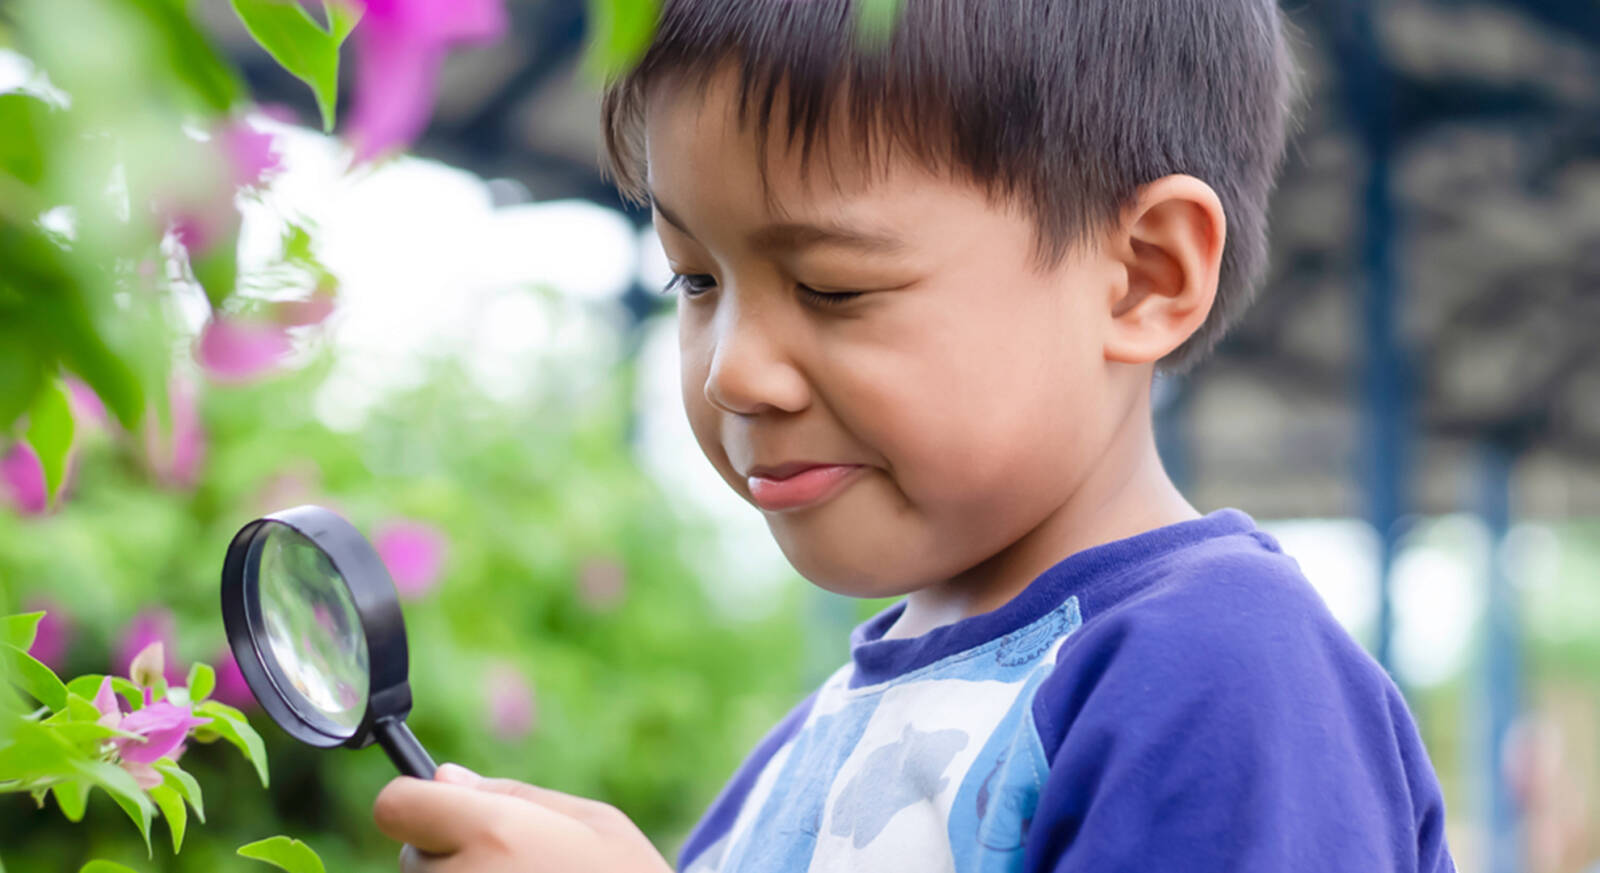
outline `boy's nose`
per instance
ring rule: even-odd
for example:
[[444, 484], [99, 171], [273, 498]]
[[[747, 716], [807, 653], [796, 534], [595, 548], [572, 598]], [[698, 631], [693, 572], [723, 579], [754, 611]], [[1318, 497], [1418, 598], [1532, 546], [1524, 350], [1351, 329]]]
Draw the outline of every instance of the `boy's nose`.
[[805, 377], [792, 358], [788, 345], [782, 341], [783, 328], [758, 313], [729, 306], [717, 316], [710, 333], [713, 347], [704, 385], [704, 397], [715, 408], [741, 415], [754, 415], [769, 411], [799, 412], [809, 403], [809, 389]]

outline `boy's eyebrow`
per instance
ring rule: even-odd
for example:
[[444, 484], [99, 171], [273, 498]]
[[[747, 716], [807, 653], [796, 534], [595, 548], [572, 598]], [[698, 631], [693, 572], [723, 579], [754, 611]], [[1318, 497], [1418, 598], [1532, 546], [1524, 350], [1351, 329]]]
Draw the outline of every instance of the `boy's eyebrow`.
[[[888, 253], [905, 249], [905, 243], [896, 237], [833, 223], [783, 222], [768, 225], [753, 232], [749, 238], [753, 247], [762, 250], [797, 250], [817, 245], [833, 245], [856, 249], [864, 253]], [[671, 225], [688, 236], [694, 237], [683, 221], [652, 192], [648, 192], [651, 205]]]

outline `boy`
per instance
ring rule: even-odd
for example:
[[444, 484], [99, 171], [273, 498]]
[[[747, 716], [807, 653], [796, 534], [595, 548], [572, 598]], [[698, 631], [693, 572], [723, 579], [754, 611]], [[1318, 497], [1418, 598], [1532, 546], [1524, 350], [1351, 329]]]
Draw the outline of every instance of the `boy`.
[[[854, 630], [849, 661], [755, 748], [687, 841], [678, 862], [687, 871], [1451, 871], [1440, 790], [1403, 699], [1383, 672], [1336, 624], [1290, 558], [1240, 510], [1197, 513], [1165, 476], [1153, 444], [1149, 396], [1153, 373], [1191, 367], [1246, 307], [1265, 257], [1265, 205], [1281, 155], [1292, 76], [1279, 15], [1271, 0], [908, 0], [885, 43], [861, 44], [846, 0], [668, 0], [649, 51], [605, 97], [612, 169], [628, 192], [648, 201], [677, 278], [684, 405], [701, 448], [732, 489], [761, 509], [784, 553], [807, 579], [834, 592], [904, 599]], [[634, 873], [668, 866], [621, 813], [600, 803], [444, 767], [435, 783], [396, 779], [376, 802], [378, 826], [408, 846], [403, 869]]]

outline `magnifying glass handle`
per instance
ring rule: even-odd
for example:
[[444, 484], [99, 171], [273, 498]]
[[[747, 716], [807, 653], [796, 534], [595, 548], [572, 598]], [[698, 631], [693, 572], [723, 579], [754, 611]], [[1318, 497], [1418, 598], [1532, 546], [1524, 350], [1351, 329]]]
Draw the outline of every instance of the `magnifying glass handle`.
[[373, 726], [375, 739], [402, 774], [426, 780], [432, 780], [436, 770], [436, 764], [404, 722], [398, 719], [380, 719]]

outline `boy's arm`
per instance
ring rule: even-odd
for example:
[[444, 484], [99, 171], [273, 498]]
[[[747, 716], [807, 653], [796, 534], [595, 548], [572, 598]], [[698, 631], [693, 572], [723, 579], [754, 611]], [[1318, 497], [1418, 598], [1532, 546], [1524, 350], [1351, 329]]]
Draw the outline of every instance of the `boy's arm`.
[[1339, 628], [1301, 578], [1293, 578], [1288, 590], [1217, 580], [1196, 581], [1166, 603], [1104, 618], [1064, 646], [1057, 667], [1034, 701], [1034, 715], [1050, 766], [1028, 834], [1024, 869], [1033, 873], [1139, 870], [1229, 871], [1393, 871], [1445, 873], [1454, 869], [1444, 841], [1442, 796], [1414, 724], [1394, 684]]

